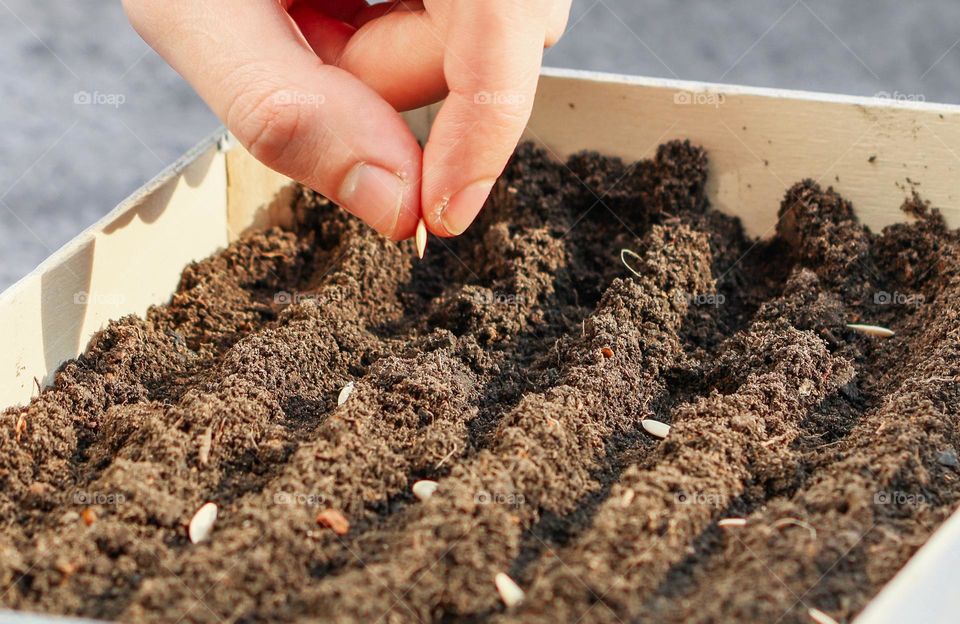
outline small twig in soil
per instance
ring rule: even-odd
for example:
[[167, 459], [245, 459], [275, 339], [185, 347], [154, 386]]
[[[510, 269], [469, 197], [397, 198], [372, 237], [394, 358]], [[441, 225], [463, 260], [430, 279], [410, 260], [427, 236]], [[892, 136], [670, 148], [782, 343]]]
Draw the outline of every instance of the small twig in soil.
[[441, 460], [435, 467], [435, 470], [440, 468], [459, 448], [455, 445], [451, 451], [446, 455]]
[[200, 465], [205, 466], [209, 463], [209, 459], [212, 445], [212, 436], [213, 434], [212, 427], [207, 427], [201, 436], [198, 449], [198, 461]]
[[15, 426], [15, 439], [17, 444], [21, 444], [20, 443], [22, 436], [26, 431], [27, 427], [27, 422], [25, 417], [22, 413], [17, 420]]
[[801, 520], [794, 518], [783, 518], [773, 523], [774, 528], [780, 530], [788, 526], [795, 526], [806, 529], [811, 535], [813, 539], [817, 539], [817, 530], [809, 524]]
[[640, 262], [643, 260], [637, 253], [629, 249], [621, 249], [620, 257], [622, 262], [626, 268], [638, 278], [642, 278], [643, 276], [631, 266], [628, 262], [626, 258], [627, 256]]

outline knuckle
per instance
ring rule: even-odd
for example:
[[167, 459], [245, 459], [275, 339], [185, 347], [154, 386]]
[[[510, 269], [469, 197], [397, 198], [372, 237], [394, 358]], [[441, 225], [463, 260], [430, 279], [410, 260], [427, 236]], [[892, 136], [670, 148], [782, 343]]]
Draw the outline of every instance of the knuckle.
[[284, 169], [294, 175], [295, 163], [294, 145], [302, 124], [302, 115], [300, 107], [286, 102], [281, 89], [271, 88], [250, 96], [244, 95], [237, 98], [229, 108], [226, 118], [227, 126], [254, 157], [272, 167]]

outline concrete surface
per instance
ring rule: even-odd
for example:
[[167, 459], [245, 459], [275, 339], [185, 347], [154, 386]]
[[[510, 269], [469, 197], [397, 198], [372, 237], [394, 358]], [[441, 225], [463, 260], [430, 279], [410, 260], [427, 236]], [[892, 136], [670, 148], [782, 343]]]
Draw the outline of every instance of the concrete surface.
[[[118, 0], [0, 0], [0, 290], [11, 284], [218, 125], [216, 120], [185, 84], [129, 29]], [[951, 1], [835, 0], [575, 0], [570, 29], [561, 44], [546, 53], [545, 64], [606, 71], [870, 95], [885, 92], [932, 101], [960, 102], [960, 3]], [[131, 263], [148, 262], [150, 258], [130, 258]]]

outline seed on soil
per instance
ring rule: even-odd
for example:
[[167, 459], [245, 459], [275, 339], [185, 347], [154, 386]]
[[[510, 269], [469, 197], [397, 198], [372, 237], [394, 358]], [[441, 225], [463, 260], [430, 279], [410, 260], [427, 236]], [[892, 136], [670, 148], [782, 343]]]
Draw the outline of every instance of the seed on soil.
[[499, 594], [503, 602], [507, 608], [511, 608], [520, 604], [523, 600], [525, 596], [524, 592], [516, 582], [506, 574], [501, 572], [495, 576], [495, 584]]
[[346, 384], [341, 390], [339, 394], [337, 403], [338, 407], [341, 406], [348, 400], [354, 389], [354, 382], [352, 381]]
[[330, 529], [336, 534], [340, 536], [347, 534], [350, 528], [350, 524], [347, 518], [339, 511], [332, 509], [326, 509], [318, 514], [316, 520], [319, 525]]
[[818, 624], [839, 624], [836, 620], [827, 614], [815, 608], [808, 608], [808, 614], [812, 621]]
[[81, 512], [80, 516], [85, 525], [89, 527], [93, 525], [96, 521], [96, 513], [92, 509], [88, 507]]
[[614, 356], [614, 352], [612, 348], [608, 347], [602, 347], [601, 352], [604, 358], [609, 359], [613, 357]]
[[413, 484], [412, 489], [413, 494], [421, 501], [425, 501], [431, 497], [437, 489], [438, 485], [437, 481], [427, 480], [419, 480]]
[[888, 338], [895, 335], [895, 331], [883, 327], [865, 324], [847, 324], [846, 327], [852, 330], [865, 335], [881, 338]]
[[666, 438], [669, 434], [671, 427], [668, 425], [659, 421], [648, 419], [643, 419], [641, 424], [645, 431], [657, 438]]
[[737, 528], [746, 526], [747, 522], [746, 518], [725, 518], [718, 521], [717, 526], [721, 528], [725, 528], [730, 527]]
[[199, 508], [194, 515], [189, 523], [188, 532], [190, 541], [195, 544], [202, 542], [208, 539], [211, 533], [218, 514], [218, 508], [215, 503], [209, 502]]
[[424, 256], [427, 242], [427, 232], [424, 219], [420, 219], [417, 226], [415, 238], [418, 256], [421, 260]]

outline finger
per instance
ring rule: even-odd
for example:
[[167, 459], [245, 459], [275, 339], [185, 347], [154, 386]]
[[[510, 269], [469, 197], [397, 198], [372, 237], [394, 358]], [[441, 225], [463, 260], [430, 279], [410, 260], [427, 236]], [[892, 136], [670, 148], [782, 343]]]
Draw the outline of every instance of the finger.
[[550, 5], [545, 36], [545, 47], [550, 48], [558, 43], [567, 27], [572, 4], [572, 0], [554, 0]]
[[351, 38], [356, 31], [352, 25], [331, 16], [315, 7], [311, 2], [299, 1], [289, 9], [289, 14], [312, 49], [325, 63], [336, 64]]
[[318, 10], [313, 3], [300, 1], [291, 8], [290, 13], [308, 43], [325, 62], [339, 66], [359, 78], [398, 110], [408, 110], [438, 101], [446, 95], [446, 85], [443, 74], [443, 40], [437, 26], [423, 10], [415, 11], [403, 4], [379, 4], [368, 8], [380, 9], [378, 18], [366, 21], [359, 30]]
[[125, 0], [125, 8], [139, 33], [192, 85], [249, 151], [265, 164], [320, 191], [388, 237], [399, 239], [413, 236], [420, 213], [418, 180], [422, 156], [415, 138], [397, 112], [368, 87], [342, 69], [323, 64], [303, 40], [288, 14], [275, 2], [254, 2], [225, 18], [220, 0]]
[[448, 93], [443, 71], [445, 42], [439, 23], [423, 10], [413, 10], [398, 3], [393, 10], [365, 23], [350, 39], [337, 64], [365, 82], [399, 110], [408, 110], [441, 100]]
[[465, 231], [481, 209], [497, 177], [501, 174], [519, 139], [530, 115], [541, 63], [545, 30], [539, 2], [514, 2], [509, 0], [458, 3], [449, 18], [448, 46], [444, 62], [444, 72], [450, 92], [434, 123], [424, 153], [423, 205], [424, 217], [431, 232], [440, 236], [455, 236]]
[[284, 0], [284, 4], [285, 8], [290, 9], [300, 6], [309, 6], [316, 10], [324, 13], [333, 19], [347, 23], [351, 23], [360, 12], [370, 8], [365, 0]]
[[424, 11], [424, 5], [422, 0], [396, 0], [396, 1], [369, 6], [357, 12], [352, 21], [352, 25], [359, 28], [371, 20], [376, 19], [390, 13], [420, 11]]

